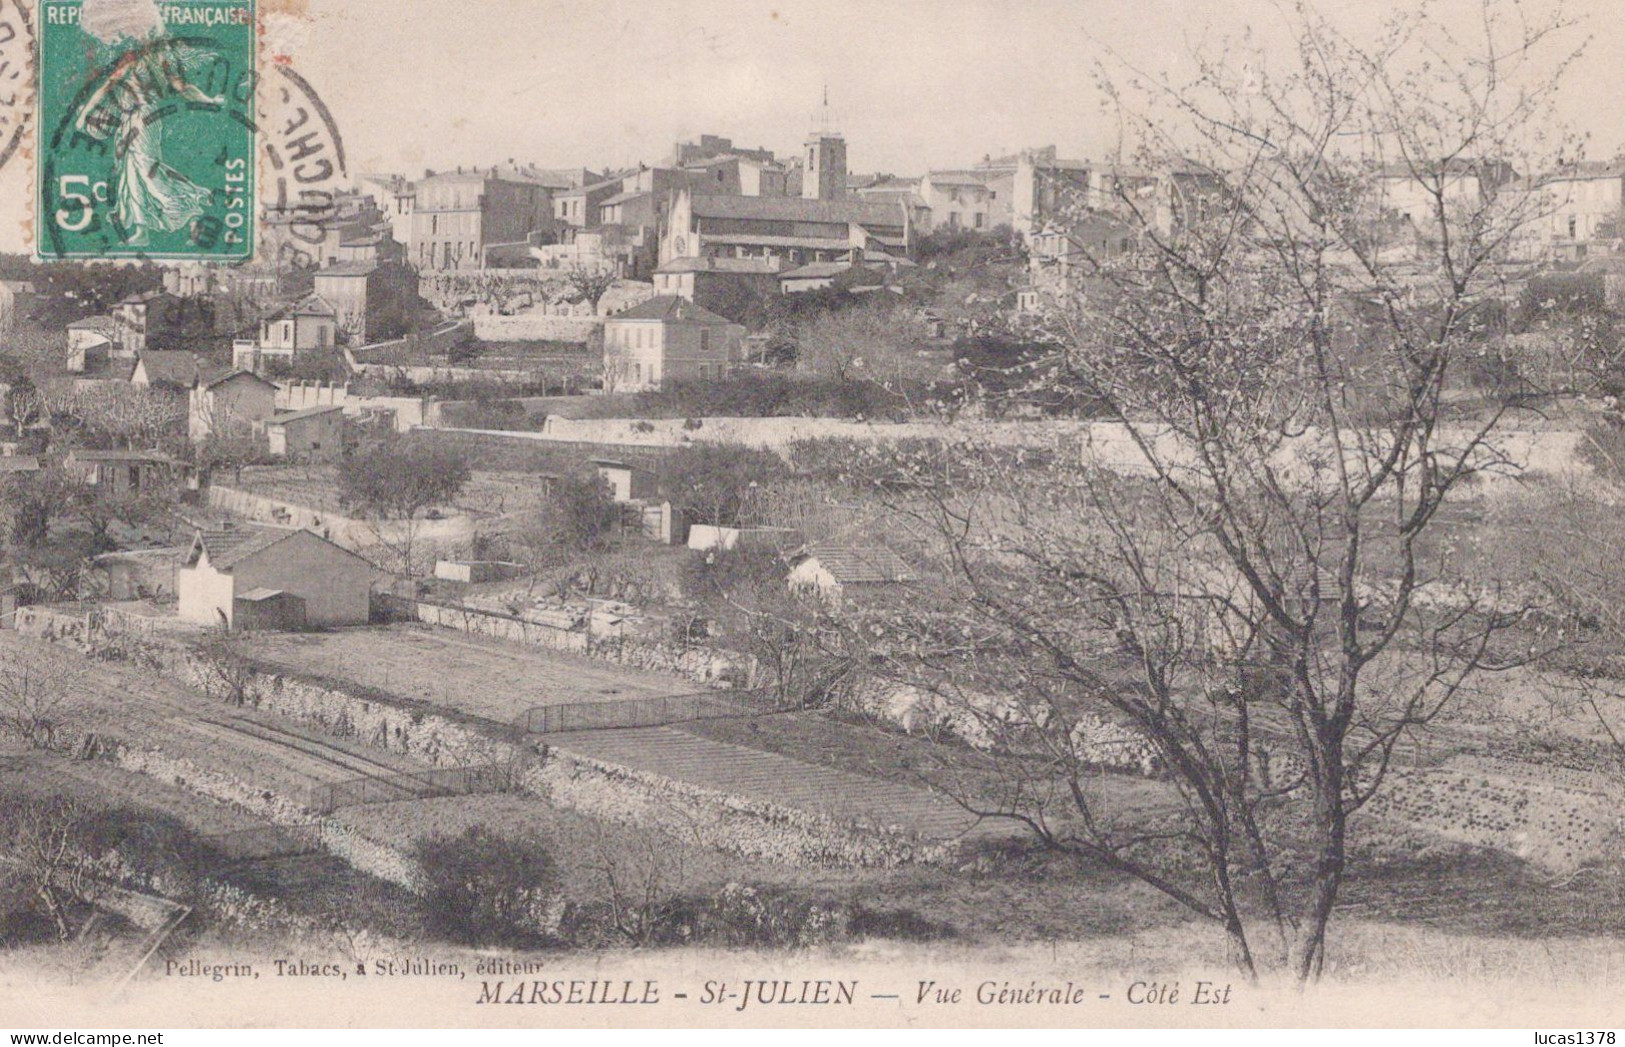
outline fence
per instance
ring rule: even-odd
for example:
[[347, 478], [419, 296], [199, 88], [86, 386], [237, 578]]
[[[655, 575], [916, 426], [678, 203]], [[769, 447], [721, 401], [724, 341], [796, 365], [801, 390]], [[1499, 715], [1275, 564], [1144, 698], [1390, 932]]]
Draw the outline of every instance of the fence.
[[324, 814], [341, 807], [435, 797], [511, 791], [515, 785], [514, 769], [506, 765], [492, 764], [363, 777], [309, 787], [307, 808]]
[[730, 692], [728, 697], [722, 697], [716, 691], [647, 699], [634, 699], [539, 706], [527, 710], [514, 723], [526, 733], [542, 734], [567, 731], [659, 726], [703, 719], [742, 718], [779, 710], [777, 706], [756, 704], [757, 692]]

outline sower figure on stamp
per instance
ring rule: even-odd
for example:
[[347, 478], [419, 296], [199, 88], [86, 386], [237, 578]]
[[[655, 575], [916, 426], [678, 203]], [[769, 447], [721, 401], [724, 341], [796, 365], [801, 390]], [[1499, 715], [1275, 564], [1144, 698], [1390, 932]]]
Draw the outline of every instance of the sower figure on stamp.
[[186, 79], [185, 63], [187, 46], [138, 47], [123, 53], [75, 115], [75, 128], [98, 140], [112, 140], [114, 148], [114, 198], [116, 223], [132, 246], [146, 243], [150, 231], [168, 232], [183, 229], [206, 212], [212, 193], [163, 160], [162, 113], [173, 98], [208, 105], [221, 105], [224, 98], [209, 96]]

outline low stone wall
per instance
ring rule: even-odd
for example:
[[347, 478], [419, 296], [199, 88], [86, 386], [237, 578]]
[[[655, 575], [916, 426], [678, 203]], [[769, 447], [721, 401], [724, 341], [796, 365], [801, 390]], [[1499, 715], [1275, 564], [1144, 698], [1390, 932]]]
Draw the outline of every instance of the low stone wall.
[[543, 648], [578, 653], [589, 653], [588, 634], [583, 630], [568, 630], [511, 616], [463, 607], [416, 601], [399, 601], [410, 606], [410, 616], [417, 621]]
[[497, 315], [476, 316], [473, 320], [475, 336], [484, 341], [494, 342], [515, 341], [547, 341], [585, 343], [603, 324], [603, 318], [592, 316], [562, 316], [533, 313], [509, 316]]
[[[521, 788], [538, 798], [594, 817], [683, 831], [724, 852], [796, 864], [886, 866], [948, 859], [953, 845], [926, 845], [904, 830], [845, 821], [763, 800], [741, 797], [596, 760], [557, 747], [548, 749], [520, 777]], [[467, 723], [278, 673], [229, 669], [200, 653], [174, 643], [142, 643], [141, 661], [210, 697], [276, 713], [366, 746], [408, 756], [435, 768], [511, 762], [518, 766], [536, 754], [504, 736], [504, 725]], [[310, 824], [313, 815], [298, 802], [253, 790], [242, 783], [156, 751], [115, 747], [124, 765], [226, 801], [281, 825]], [[361, 869], [410, 887], [415, 881], [405, 857], [332, 819], [323, 819], [323, 846]], [[83, 627], [73, 635], [58, 629], [49, 637], [95, 654], [95, 639], [87, 643]]]

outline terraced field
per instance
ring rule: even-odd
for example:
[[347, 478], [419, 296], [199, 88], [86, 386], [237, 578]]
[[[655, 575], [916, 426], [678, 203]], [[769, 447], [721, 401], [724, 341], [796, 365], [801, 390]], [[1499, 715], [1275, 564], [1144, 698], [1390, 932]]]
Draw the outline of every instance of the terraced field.
[[245, 652], [257, 660], [294, 672], [349, 681], [404, 697], [431, 702], [507, 724], [532, 706], [668, 696], [696, 692], [699, 686], [680, 677], [624, 667], [586, 657], [539, 650], [423, 625], [400, 625], [387, 628], [350, 629], [308, 634], [260, 634], [245, 645]]
[[773, 801], [796, 809], [909, 830], [931, 841], [1008, 833], [1006, 826], [980, 822], [946, 797], [921, 789], [697, 736], [671, 726], [562, 733], [545, 736], [544, 740], [563, 749], [622, 766], [737, 795]]
[[418, 763], [310, 731], [270, 713], [228, 707], [155, 673], [117, 663], [89, 661], [70, 651], [4, 631], [0, 633], [0, 661], [28, 664], [72, 683], [76, 696], [71, 714], [76, 729], [187, 760], [196, 766], [290, 798], [304, 798], [312, 786], [369, 775], [423, 770]]

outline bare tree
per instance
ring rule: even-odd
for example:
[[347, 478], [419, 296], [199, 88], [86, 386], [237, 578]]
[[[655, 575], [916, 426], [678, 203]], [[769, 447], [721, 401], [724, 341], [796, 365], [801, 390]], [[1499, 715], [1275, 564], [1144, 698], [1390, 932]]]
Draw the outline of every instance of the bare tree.
[[0, 836], [0, 866], [14, 885], [24, 894], [33, 897], [51, 922], [60, 942], [73, 937], [69, 911], [74, 902], [94, 901], [96, 884], [89, 862], [80, 845], [87, 815], [73, 799], [48, 798], [18, 806], [5, 814], [7, 832]]
[[0, 668], [0, 730], [26, 745], [45, 751], [59, 751], [74, 745], [73, 731], [81, 712], [79, 692], [80, 673], [67, 665], [17, 657]]
[[[1074, 391], [1104, 416], [1085, 442], [1024, 463], [977, 448], [918, 456], [914, 491], [894, 506], [932, 531], [946, 582], [913, 613], [892, 621], [896, 669], [955, 701], [988, 743], [1000, 786], [948, 784], [973, 811], [1024, 823], [1040, 842], [1138, 878], [1224, 931], [1244, 972], [1278, 966], [1307, 981], [1322, 972], [1328, 922], [1347, 871], [1349, 820], [1385, 785], [1405, 741], [1440, 718], [1474, 675], [1508, 663], [1495, 638], [1523, 614], [1518, 602], [1462, 584], [1454, 564], [1423, 541], [1467, 484], [1508, 467], [1497, 437], [1506, 405], [1492, 402], [1453, 424], [1446, 409], [1465, 355], [1481, 343], [1480, 307], [1515, 270], [1520, 231], [1545, 203], [1513, 182], [1510, 159], [1529, 171], [1551, 159], [1545, 114], [1568, 54], [1547, 62], [1568, 24], [1559, 16], [1538, 23], [1484, 0], [1480, 38], [1466, 42], [1421, 14], [1392, 20], [1372, 45], [1356, 43], [1302, 5], [1288, 8], [1301, 46], [1286, 64], [1237, 48], [1197, 54], [1191, 83], [1133, 75], [1115, 98], [1141, 146], [1116, 169], [1104, 169], [1060, 225], [1107, 211], [1135, 232], [1079, 251], [1080, 280], [1062, 288], [1049, 320], [1059, 345], [1036, 385]], [[1092, 728], [1100, 715], [1150, 748], [1169, 788], [1163, 810], [1125, 810], [1095, 772], [1122, 742]]]
[[589, 268], [577, 265], [572, 267], [565, 272], [565, 282], [570, 294], [576, 299], [585, 302], [596, 312], [603, 297], [618, 281], [613, 271]]

